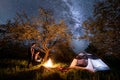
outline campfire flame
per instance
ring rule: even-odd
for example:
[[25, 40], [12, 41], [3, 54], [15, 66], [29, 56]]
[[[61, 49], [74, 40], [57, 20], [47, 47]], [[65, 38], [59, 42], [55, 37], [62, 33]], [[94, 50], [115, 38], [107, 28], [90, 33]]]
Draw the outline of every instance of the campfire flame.
[[53, 67], [53, 64], [50, 58], [44, 65], [46, 67]]

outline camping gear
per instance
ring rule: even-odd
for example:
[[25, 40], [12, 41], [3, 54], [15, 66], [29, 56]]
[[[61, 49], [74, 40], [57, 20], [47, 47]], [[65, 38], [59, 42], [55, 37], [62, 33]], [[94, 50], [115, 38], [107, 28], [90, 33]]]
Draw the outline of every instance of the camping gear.
[[82, 69], [86, 69], [93, 72], [99, 71], [110, 70], [110, 69], [107, 64], [106, 64], [99, 58], [94, 55], [87, 53], [82, 53], [78, 54], [79, 55], [75, 58], [74, 58], [70, 66], [70, 68], [75, 68]]

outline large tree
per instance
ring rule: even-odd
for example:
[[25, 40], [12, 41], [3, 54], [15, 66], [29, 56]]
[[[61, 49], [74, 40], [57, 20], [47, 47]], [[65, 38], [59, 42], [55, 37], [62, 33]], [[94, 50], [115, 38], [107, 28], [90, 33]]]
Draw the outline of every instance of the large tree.
[[71, 40], [71, 34], [67, 26], [64, 22], [64, 21], [61, 20], [60, 22], [56, 23], [54, 19], [53, 20], [52, 12], [48, 11], [45, 11], [47, 10], [41, 8], [39, 11], [39, 12], [38, 16], [35, 16], [31, 18], [32, 17], [28, 17], [25, 13], [20, 14], [18, 13], [13, 24], [12, 25], [9, 21], [6, 26], [9, 36], [8, 34], [6, 38], [10, 38], [8, 39], [11, 40], [15, 42], [17, 42], [32, 41], [30, 40], [34, 41], [39, 44], [40, 48], [39, 49], [40, 51], [45, 53], [44, 61], [46, 61], [49, 55], [49, 52], [54, 49], [57, 44], [63, 43], [67, 44], [65, 43], [68, 43], [68, 45]]
[[83, 25], [86, 31], [85, 30], [86, 34], [85, 36], [88, 40], [89, 39], [93, 46], [94, 46], [98, 49], [106, 53], [114, 53], [115, 55], [119, 55], [120, 47], [120, 1], [118, 0], [104, 0], [106, 1], [98, 2], [99, 3], [95, 4], [94, 9], [94, 18], [90, 18], [85, 21], [84, 21]]
[[69, 44], [71, 40], [71, 34], [67, 26], [64, 22], [64, 21], [59, 22], [61, 23], [56, 23], [53, 18], [50, 12], [43, 10], [45, 9], [40, 9], [39, 12], [40, 10], [39, 14], [40, 12], [40, 16], [36, 18], [38, 19], [34, 20], [37, 22], [37, 26], [39, 26], [40, 32], [39, 41], [38, 39], [40, 46], [40, 50], [45, 53], [45, 55], [44, 60], [46, 61], [49, 55], [49, 52], [54, 49], [57, 44], [66, 43], [64, 44], [68, 43]]

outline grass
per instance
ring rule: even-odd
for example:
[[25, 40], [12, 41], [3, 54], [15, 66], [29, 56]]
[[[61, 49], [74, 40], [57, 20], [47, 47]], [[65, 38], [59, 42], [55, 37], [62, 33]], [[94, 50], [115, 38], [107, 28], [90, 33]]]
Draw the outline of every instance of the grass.
[[[25, 54], [21, 52], [18, 54], [14, 54], [11, 52], [12, 53], [0, 54], [0, 80], [120, 80], [119, 74], [120, 76], [119, 66], [120, 68], [119, 63], [120, 59], [118, 58], [114, 58], [113, 56], [109, 57], [105, 57], [104, 59], [111, 69], [111, 71], [98, 72], [94, 73], [86, 70], [74, 69], [70, 69], [66, 71], [59, 70], [58, 68], [46, 68], [41, 65], [43, 64], [37, 64], [39, 65], [32, 66], [29, 68], [25, 67], [27, 66], [27, 60], [24, 60], [27, 58]], [[69, 65], [70, 64], [60, 63], [55, 65], [56, 66], [58, 66], [66, 68], [67, 67], [68, 69]]]
[[[0, 62], [1, 66], [0, 67], [0, 80], [120, 80], [119, 75], [120, 73], [119, 73], [115, 71], [113, 71], [99, 72], [93, 73], [85, 70], [75, 69], [70, 69], [67, 71], [62, 71], [56, 68], [46, 68], [42, 66], [41, 65], [41, 64], [34, 66], [33, 66], [30, 68], [26, 68], [27, 64], [27, 61], [25, 60], [9, 59], [1, 59]], [[61, 65], [62, 67], [66, 66], [65, 67], [69, 65], [63, 64], [58, 64], [59, 67]]]

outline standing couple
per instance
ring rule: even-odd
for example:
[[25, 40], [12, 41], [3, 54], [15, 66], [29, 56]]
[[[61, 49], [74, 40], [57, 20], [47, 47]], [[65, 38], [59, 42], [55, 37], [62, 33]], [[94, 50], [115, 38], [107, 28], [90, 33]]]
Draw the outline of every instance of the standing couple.
[[40, 53], [36, 48], [36, 43], [32, 43], [30, 47], [28, 49], [28, 63], [27, 67], [29, 68], [31, 63], [32, 63], [32, 65], [37, 62], [41, 62], [42, 61], [42, 57], [41, 59], [39, 55]]

